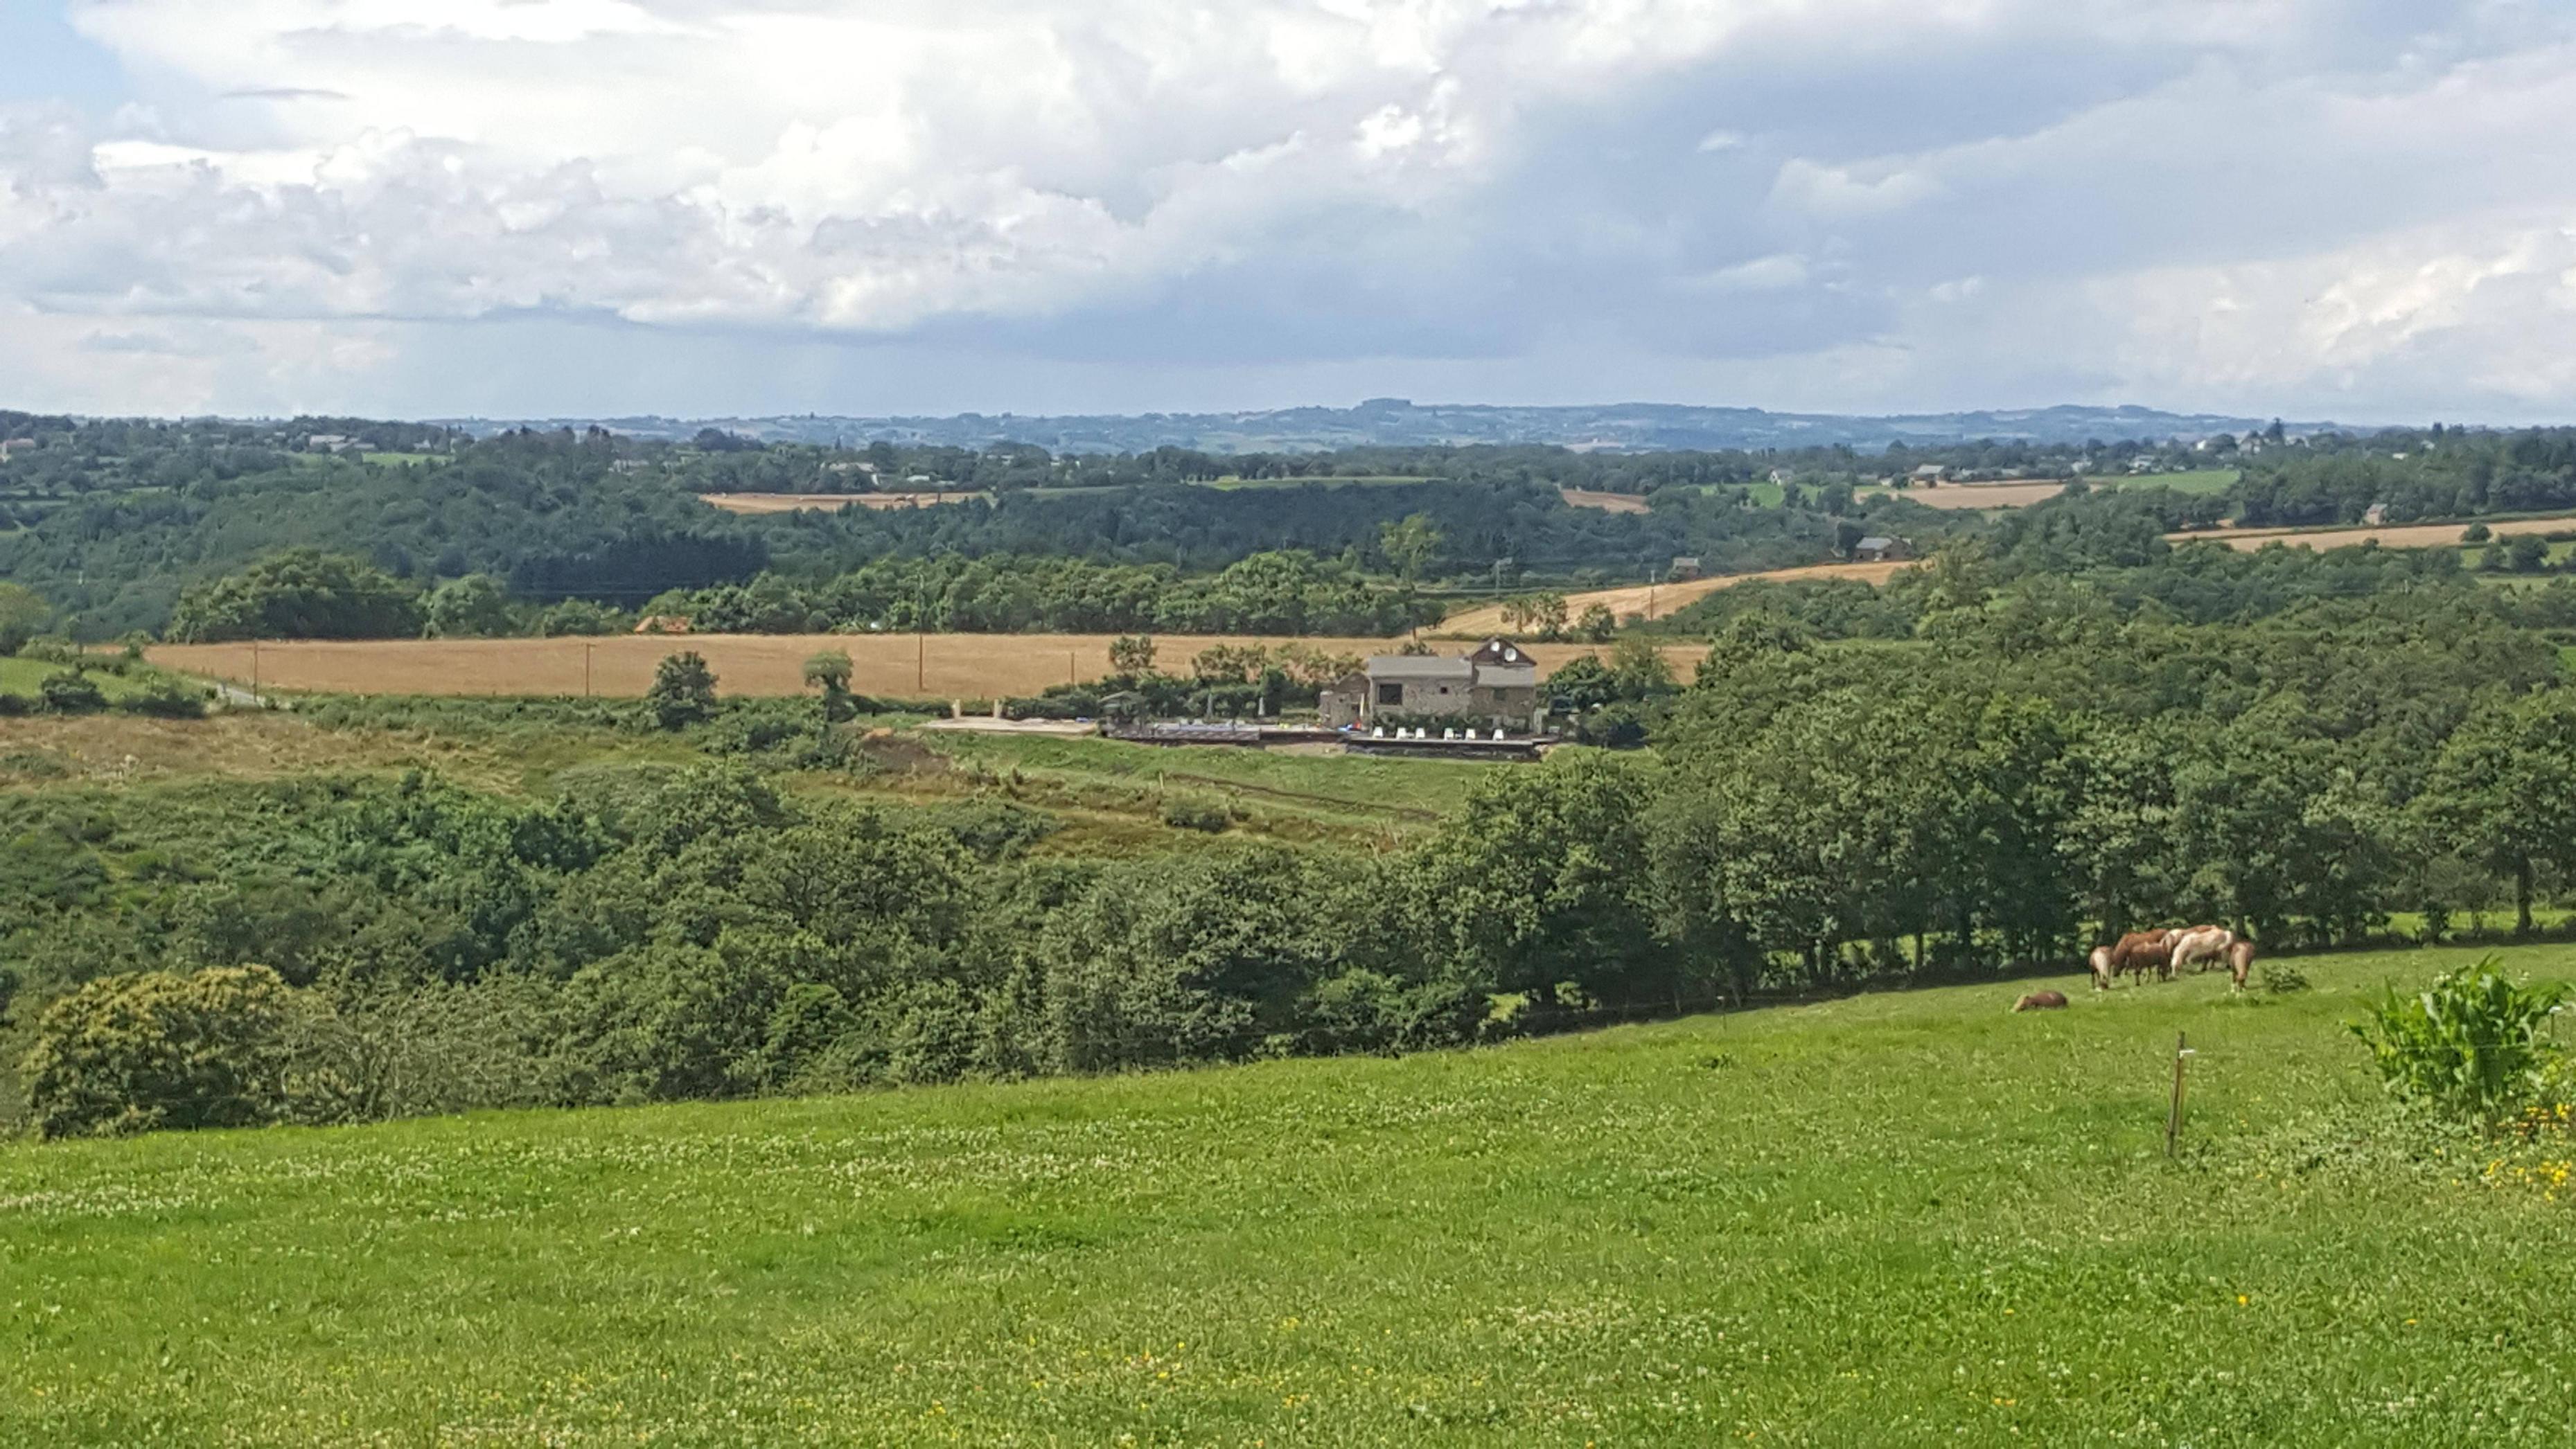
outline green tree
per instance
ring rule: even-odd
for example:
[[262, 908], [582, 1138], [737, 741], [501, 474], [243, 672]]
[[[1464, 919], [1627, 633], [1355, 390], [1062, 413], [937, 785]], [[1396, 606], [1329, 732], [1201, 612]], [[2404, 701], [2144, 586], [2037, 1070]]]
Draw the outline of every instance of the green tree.
[[1124, 635], [1113, 640], [1108, 651], [1109, 662], [1113, 673], [1138, 678], [1151, 674], [1154, 670], [1156, 649], [1151, 635]]
[[278, 1120], [287, 1114], [292, 1098], [292, 1042], [303, 1005], [292, 988], [265, 966], [210, 968], [190, 975], [150, 972], [102, 978], [55, 1002], [41, 1017], [23, 1063], [30, 1112], [38, 1133], [47, 1137], [118, 1134], [158, 1129], [247, 1126]]
[[502, 582], [490, 574], [474, 573], [443, 583], [426, 595], [422, 608], [425, 632], [434, 637], [456, 638], [495, 637], [515, 632], [516, 623], [511, 600]]
[[412, 589], [362, 559], [309, 549], [295, 549], [253, 564], [239, 572], [182, 590], [171, 619], [168, 636], [180, 642], [211, 642], [256, 638], [393, 638], [418, 636], [422, 617]]
[[2532, 904], [2539, 870], [2576, 866], [2576, 694], [2559, 688], [2513, 700], [2493, 696], [2476, 708], [2449, 737], [2432, 765], [2414, 809], [2440, 845], [2479, 862], [2511, 882], [2519, 932], [2533, 930]]
[[50, 616], [51, 609], [36, 592], [19, 584], [0, 582], [0, 657], [13, 656], [35, 636]]
[[1576, 628], [1581, 637], [1592, 643], [1606, 643], [1613, 637], [1616, 627], [1616, 617], [1606, 605], [1596, 602], [1586, 607], [1577, 620]]
[[704, 657], [695, 651], [684, 651], [665, 657], [657, 667], [654, 680], [645, 696], [646, 709], [664, 730], [676, 730], [708, 719], [715, 713], [717, 678]]
[[2548, 546], [2538, 535], [2522, 534], [2514, 537], [2506, 546], [2507, 565], [2513, 573], [2533, 573], [2541, 571], [2547, 562]]

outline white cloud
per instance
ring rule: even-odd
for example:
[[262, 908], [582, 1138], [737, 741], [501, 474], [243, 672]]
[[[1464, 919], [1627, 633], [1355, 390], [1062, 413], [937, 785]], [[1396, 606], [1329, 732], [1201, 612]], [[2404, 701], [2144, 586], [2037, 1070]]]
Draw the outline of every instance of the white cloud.
[[[98, 408], [130, 406], [103, 365], [158, 357], [150, 386], [232, 407], [321, 405], [301, 389], [417, 387], [416, 357], [501, 347], [673, 358], [642, 405], [690, 408], [689, 387], [744, 387], [742, 371], [877, 377], [875, 360], [818, 365], [811, 347], [909, 348], [930, 376], [939, 357], [1021, 357], [957, 376], [1046, 378], [1068, 358], [1133, 379], [1126, 406], [1157, 406], [1177, 375], [1138, 361], [1214, 338], [1247, 402], [1327, 376], [1432, 396], [1437, 379], [1571, 399], [1610, 386], [1760, 387], [1716, 400], [1870, 408], [2112, 397], [2313, 412], [2340, 399], [2402, 400], [2407, 385], [2504, 411], [2576, 404], [2576, 382], [2544, 336], [2565, 321], [2566, 220], [2576, 201], [2576, 16], [2481, 0], [1319, 0], [1089, 0], [79, 0], [74, 23], [126, 62], [137, 93], [101, 130], [49, 109], [0, 112], [0, 304], [86, 358]], [[62, 384], [0, 347], [0, 390]], [[577, 332], [641, 327], [599, 350]]]

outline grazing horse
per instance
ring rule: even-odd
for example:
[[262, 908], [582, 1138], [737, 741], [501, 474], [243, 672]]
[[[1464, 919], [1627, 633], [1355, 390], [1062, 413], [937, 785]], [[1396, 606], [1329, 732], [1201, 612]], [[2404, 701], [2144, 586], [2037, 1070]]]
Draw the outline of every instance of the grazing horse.
[[2011, 1009], [2014, 1013], [2036, 1010], [2065, 1008], [2070, 1004], [2063, 993], [2053, 990], [2044, 990], [2024, 995], [2019, 998]]
[[2113, 983], [2113, 959], [2112, 948], [2108, 946], [2097, 946], [2087, 958], [2095, 990], [2110, 990]]
[[2168, 972], [2173, 931], [2159, 930], [2125, 933], [2110, 949], [2110, 965], [2113, 975], [2132, 973]]
[[2242, 990], [2246, 983], [2250, 969], [2256, 958], [2256, 951], [2253, 943], [2239, 936], [2227, 949], [2226, 960], [2232, 975], [2234, 989]]
[[2227, 963], [2229, 950], [2238, 942], [2235, 933], [2225, 928], [2212, 925], [2196, 925], [2175, 933], [2170, 943], [2169, 975], [2179, 973], [2186, 965], [2196, 965], [2199, 970], [2206, 971], [2211, 965]]

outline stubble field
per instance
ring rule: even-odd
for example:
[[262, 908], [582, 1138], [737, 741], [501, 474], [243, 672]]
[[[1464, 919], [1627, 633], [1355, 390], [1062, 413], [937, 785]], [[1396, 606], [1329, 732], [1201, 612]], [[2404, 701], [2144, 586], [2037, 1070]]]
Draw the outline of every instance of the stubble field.
[[[899, 698], [957, 699], [1033, 695], [1048, 687], [1108, 675], [1110, 635], [859, 634], [855, 635], [630, 635], [536, 639], [321, 641], [154, 646], [151, 662], [194, 675], [257, 684], [264, 690], [406, 694], [638, 696], [648, 687], [661, 658], [688, 649], [706, 656], [726, 694], [782, 696], [803, 693], [802, 662], [820, 651], [847, 651], [853, 662], [852, 690], [864, 695]], [[1300, 643], [1332, 653], [1362, 656], [1394, 652], [1400, 641], [1378, 638], [1264, 639], [1175, 635], [1156, 637], [1158, 663], [1167, 670], [1180, 670], [1198, 653], [1213, 646]], [[1600, 646], [1533, 643], [1528, 650], [1548, 672]], [[1685, 679], [1705, 647], [1678, 646], [1665, 652]]]
[[[2064, 977], [2072, 1010], [2008, 1016], [2017, 983], [1895, 993], [1407, 1059], [1306, 1060], [1162, 1075], [915, 1090], [848, 1099], [559, 1112], [0, 1149], [0, 1312], [13, 1352], [0, 1386], [0, 1442], [36, 1444], [1514, 1444], [2563, 1444], [2576, 1437], [2576, 1204], [2488, 1163], [2491, 1147], [2412, 1132], [2392, 1115], [2342, 1024], [2383, 981], [2418, 982], [2469, 953], [2410, 951], [2302, 960], [2316, 990], [2231, 1001], [2215, 976], [2094, 996]], [[2180, 1157], [2163, 1154], [2175, 1032], [2196, 1046]], [[2515, 973], [2567, 974], [2564, 946], [2510, 952]]]

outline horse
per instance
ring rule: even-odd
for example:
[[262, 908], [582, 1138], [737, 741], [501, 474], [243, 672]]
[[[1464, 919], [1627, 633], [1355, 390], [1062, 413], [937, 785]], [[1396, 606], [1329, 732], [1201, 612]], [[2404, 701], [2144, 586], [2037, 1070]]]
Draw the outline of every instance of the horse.
[[2108, 946], [2096, 946], [2087, 958], [2095, 990], [2110, 990], [2113, 983], [2113, 959], [2112, 948]]
[[2069, 1005], [2068, 999], [2063, 993], [2053, 990], [2044, 990], [2024, 995], [2019, 998], [2011, 1009], [2014, 1014], [2033, 1010], [2062, 1009]]
[[2167, 929], [2124, 933], [2110, 948], [2110, 968], [2113, 975], [2133, 973], [2144, 975], [2150, 972], [2169, 973], [2171, 941], [2174, 933]]
[[2256, 958], [2256, 951], [2253, 943], [2239, 936], [2227, 949], [2226, 960], [2232, 975], [2234, 989], [2242, 990], [2246, 983], [2250, 969]]
[[2179, 973], [2187, 964], [2205, 972], [2212, 964], [2229, 964], [2229, 952], [2238, 939], [2232, 930], [2212, 925], [2196, 925], [2174, 933], [2169, 948], [2168, 975]]

